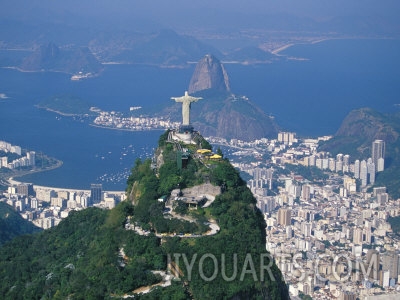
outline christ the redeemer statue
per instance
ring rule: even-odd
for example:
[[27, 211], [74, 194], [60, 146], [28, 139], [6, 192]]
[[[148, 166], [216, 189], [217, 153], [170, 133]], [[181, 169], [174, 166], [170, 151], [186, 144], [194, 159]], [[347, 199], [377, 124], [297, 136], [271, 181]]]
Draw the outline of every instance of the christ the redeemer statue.
[[185, 91], [185, 95], [181, 97], [171, 97], [171, 99], [176, 101], [177, 102], [181, 102], [182, 104], [182, 125], [189, 125], [190, 123], [190, 106], [192, 102], [198, 102], [196, 101], [203, 99], [200, 97], [193, 97], [189, 95], [187, 91]]

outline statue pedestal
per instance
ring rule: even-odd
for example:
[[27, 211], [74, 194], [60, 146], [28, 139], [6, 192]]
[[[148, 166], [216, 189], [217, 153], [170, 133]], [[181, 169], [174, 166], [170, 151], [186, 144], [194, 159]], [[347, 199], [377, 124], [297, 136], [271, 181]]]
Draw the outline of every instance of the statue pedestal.
[[178, 130], [173, 133], [172, 137], [174, 140], [178, 140], [181, 141], [186, 144], [196, 144], [192, 140], [194, 129], [192, 125], [181, 125]]
[[188, 133], [192, 134], [194, 130], [194, 127], [191, 125], [180, 125], [178, 131], [179, 134], [190, 134]]

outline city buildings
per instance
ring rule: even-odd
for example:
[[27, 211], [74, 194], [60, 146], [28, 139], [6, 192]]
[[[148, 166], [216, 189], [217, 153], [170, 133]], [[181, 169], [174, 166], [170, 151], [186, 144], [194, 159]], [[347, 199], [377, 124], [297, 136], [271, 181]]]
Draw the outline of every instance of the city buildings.
[[92, 204], [100, 203], [102, 199], [102, 185], [100, 184], [91, 184], [90, 188], [91, 192], [90, 195], [90, 199]]
[[372, 160], [376, 167], [377, 172], [380, 172], [384, 170], [385, 147], [385, 142], [382, 140], [374, 140], [372, 144], [372, 149], [371, 154]]
[[114, 112], [99, 111], [99, 115], [98, 115], [93, 122], [96, 126], [113, 128], [130, 130], [134, 131], [138, 131], [158, 129], [163, 129], [178, 128], [181, 122], [172, 122], [171, 120], [160, 117], [144, 117], [124, 116], [120, 113]]
[[[78, 190], [58, 188], [42, 187], [24, 183], [20, 183], [14, 186], [10, 186], [7, 191], [0, 196], [0, 201], [6, 202], [22, 215], [22, 217], [32, 222], [37, 226], [46, 229], [50, 228], [59, 224], [62, 219], [67, 217], [71, 211], [78, 211], [86, 208], [90, 206], [95, 206], [107, 209], [111, 209], [119, 202], [125, 200], [125, 191], [111, 193], [102, 191], [101, 185], [94, 185], [92, 190]], [[97, 202], [91, 205], [91, 195], [93, 195]]]
[[[4, 156], [0, 157], [0, 168], [17, 169], [15, 168], [26, 167], [34, 167], [36, 163], [36, 155], [34, 151], [28, 151], [24, 157], [21, 157], [9, 162], [7, 156]], [[15, 154], [19, 156], [22, 156], [22, 150], [20, 146], [15, 145], [11, 145], [11, 144], [4, 141], [0, 141], [0, 151], [2, 151], [6, 153], [11, 153]]]
[[296, 134], [292, 132], [279, 132], [278, 135], [278, 141], [281, 142], [286, 145], [290, 145], [294, 143], [295, 142], [297, 142], [296, 138]]
[[278, 210], [278, 214], [277, 221], [278, 225], [286, 226], [291, 225], [291, 211], [290, 209], [282, 208]]
[[[231, 141], [215, 138], [209, 139], [211, 143], [233, 149], [229, 157], [233, 165], [250, 176], [248, 184], [266, 221], [266, 248], [272, 254], [288, 285], [291, 297], [296, 297], [302, 294], [308, 295], [314, 299], [379, 299], [374, 297], [400, 298], [400, 265], [399, 260], [400, 250], [400, 238], [393, 232], [388, 218], [400, 216], [400, 199], [391, 199], [385, 186], [375, 186], [377, 173], [384, 169], [377, 166], [384, 161], [384, 141], [374, 141], [370, 152], [371, 157], [352, 157], [342, 152], [334, 156], [327, 152], [318, 152], [318, 142], [330, 138], [298, 139], [294, 144], [285, 143], [284, 136], [281, 132], [277, 139], [248, 142], [237, 140]], [[268, 178], [265, 174], [267, 170], [273, 170], [267, 184], [259, 179]], [[322, 176], [309, 177], [318, 168]], [[255, 152], [260, 153], [257, 157], [253, 156]], [[264, 161], [258, 157], [268, 157]], [[298, 175], [295, 170], [303, 172]]]

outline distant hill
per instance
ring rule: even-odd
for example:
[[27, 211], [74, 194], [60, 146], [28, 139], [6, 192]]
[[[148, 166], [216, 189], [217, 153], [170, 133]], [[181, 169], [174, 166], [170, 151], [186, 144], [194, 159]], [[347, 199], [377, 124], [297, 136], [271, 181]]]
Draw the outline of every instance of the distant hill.
[[[196, 130], [200, 131], [203, 136], [215, 136], [229, 139], [234, 138], [246, 141], [267, 137], [276, 137], [278, 131], [278, 127], [273, 118], [269, 116], [245, 96], [238, 96], [231, 93], [228, 75], [220, 61], [213, 55], [205, 55], [198, 63], [190, 81], [189, 90], [197, 97], [202, 97], [203, 99], [193, 104], [191, 111], [191, 120]], [[181, 121], [180, 116], [181, 105], [175, 104], [166, 109], [161, 113], [169, 116], [177, 121]]]
[[257, 47], [252, 46], [248, 46], [236, 50], [231, 52], [226, 55], [225, 54], [224, 60], [229, 61], [234, 61], [239, 62], [244, 64], [263, 63], [271, 63], [271, 62], [279, 59], [279, 57], [269, 52], [263, 50]]
[[323, 144], [319, 149], [325, 151], [329, 151], [334, 154], [341, 153], [351, 155], [353, 161], [356, 159], [364, 159], [371, 156], [371, 148], [372, 142], [376, 139], [384, 140], [386, 144], [385, 165], [385, 170], [377, 174], [375, 186], [381, 186], [383, 185], [388, 187], [388, 192], [395, 198], [400, 197], [400, 126], [400, 113], [388, 114], [384, 114], [369, 108], [361, 108], [350, 112], [343, 121], [340, 127], [332, 139]]
[[67, 95], [62, 95], [60, 96], [53, 96], [45, 99], [39, 102], [36, 106], [39, 108], [46, 109], [60, 114], [72, 116], [75, 115], [95, 115], [95, 113], [90, 110], [91, 106], [83, 100], [79, 98]]
[[30, 222], [22, 218], [20, 214], [14, 210], [11, 206], [3, 202], [0, 202], [0, 246], [16, 237], [21, 235], [35, 233], [41, 231], [41, 229], [35, 226]]
[[220, 54], [218, 50], [213, 47], [202, 42], [192, 37], [178, 34], [175, 31], [166, 29], [159, 32], [147, 41], [138, 44], [129, 49], [124, 50], [123, 52], [113, 57], [113, 59], [120, 62], [124, 62], [165, 66], [184, 66], [191, 61], [197, 61], [206, 53], [211, 53], [209, 52]]
[[49, 44], [42, 45], [29, 56], [24, 59], [19, 68], [24, 71], [51, 71], [62, 72], [71, 74], [75, 74], [80, 72], [96, 74], [100, 72], [103, 68], [101, 64], [87, 47], [60, 48], [53, 43], [47, 43]]
[[371, 145], [373, 140], [377, 139], [381, 139], [389, 144], [393, 144], [398, 140], [400, 132], [400, 123], [397, 123], [399, 116], [394, 114], [384, 114], [369, 108], [362, 108], [351, 111], [345, 118], [333, 138], [321, 147], [322, 150], [326, 150], [330, 149], [330, 152], [335, 153], [344, 152], [365, 158], [371, 156]]

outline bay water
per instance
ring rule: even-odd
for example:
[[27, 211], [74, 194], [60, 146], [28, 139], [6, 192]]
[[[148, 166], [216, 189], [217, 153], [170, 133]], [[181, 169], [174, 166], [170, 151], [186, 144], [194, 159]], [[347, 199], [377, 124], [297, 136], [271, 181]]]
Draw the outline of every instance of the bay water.
[[[130, 132], [92, 127], [88, 121], [62, 116], [38, 108], [34, 105], [49, 97], [57, 95], [72, 95], [104, 110], [128, 112], [131, 106], [160, 109], [171, 104], [170, 97], [183, 95], [189, 84], [195, 65], [180, 69], [130, 65], [106, 65], [105, 71], [99, 77], [78, 81], [71, 81], [69, 75], [51, 72], [28, 73], [10, 69], [0, 69], [0, 94], [6, 94], [0, 100], [0, 140], [4, 140], [28, 149], [47, 154], [63, 161], [63, 166], [55, 170], [23, 176], [22, 181], [48, 186], [83, 189], [88, 189], [91, 183], [102, 183], [106, 190], [125, 190], [126, 178], [136, 158], [151, 157], [161, 131]], [[353, 40], [331, 40], [318, 43], [293, 46], [280, 53], [282, 57], [279, 61], [262, 65], [225, 64], [233, 93], [247, 96], [267, 113], [272, 115], [283, 130], [295, 131], [302, 136], [313, 136], [334, 134], [343, 119], [354, 108], [371, 107], [383, 112], [398, 111], [400, 102], [400, 40]]]

